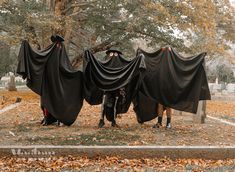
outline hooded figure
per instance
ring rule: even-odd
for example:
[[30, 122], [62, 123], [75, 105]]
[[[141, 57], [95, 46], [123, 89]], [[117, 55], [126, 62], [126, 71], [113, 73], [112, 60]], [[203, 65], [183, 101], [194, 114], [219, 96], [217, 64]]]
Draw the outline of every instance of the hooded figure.
[[104, 117], [105, 115], [107, 120], [112, 122], [112, 126], [117, 126], [116, 121], [117, 114], [122, 114], [127, 112], [129, 108], [134, 96], [137, 91], [138, 86], [142, 69], [145, 70], [144, 60], [142, 56], [139, 56], [132, 59], [127, 59], [123, 57], [121, 51], [113, 48], [107, 51], [106, 54], [107, 54], [103, 61], [98, 60], [89, 50], [85, 51], [83, 67], [84, 81], [84, 91], [85, 99], [89, 104], [94, 105], [102, 104], [100, 121], [98, 125], [100, 128], [104, 126]]
[[[58, 125], [60, 125], [60, 124], [59, 120], [58, 120], [49, 112], [47, 108], [43, 107], [42, 103], [40, 100], [41, 106], [41, 108], [43, 112], [43, 118], [41, 122], [41, 124], [45, 126], [48, 125], [52, 124], [56, 122], [57, 122]], [[61, 36], [57, 35], [52, 35], [51, 38], [52, 43], [61, 42], [65, 41], [64, 40]], [[60, 47], [58, 43], [58, 48], [61, 49], [61, 45]]]
[[[120, 88], [120, 89], [112, 91], [104, 91], [103, 96], [103, 98], [101, 108], [101, 115], [98, 127], [101, 128], [105, 125], [104, 120], [104, 115], [110, 122], [111, 120], [111, 126], [115, 127], [119, 126], [116, 124], [117, 110], [117, 104], [120, 99], [122, 99], [122, 101], [125, 101], [125, 89], [124, 87]], [[122, 53], [118, 48], [113, 47], [106, 51], [105, 61], [108, 60], [112, 59], [110, 58], [115, 58], [123, 54]], [[115, 63], [111, 66], [116, 67]]]
[[[158, 117], [157, 117], [158, 119], [157, 124], [153, 125], [153, 128], [158, 128], [162, 126], [162, 122], [163, 116], [164, 111], [166, 111], [167, 120], [166, 125], [166, 129], [170, 129], [171, 127], [171, 123], [172, 109], [168, 107], [164, 106], [163, 105], [159, 103], [156, 110]], [[169, 47], [164, 47], [163, 46], [162, 51], [167, 51], [167, 50], [171, 51], [171, 48]]]
[[[154, 119], [158, 116], [158, 123], [153, 127], [158, 127], [162, 125], [162, 115], [164, 110], [166, 110], [167, 120], [166, 128], [171, 128], [171, 112], [170, 108], [182, 111], [193, 113], [197, 113], [198, 104], [200, 100], [210, 100], [211, 98], [204, 65], [206, 53], [201, 53], [197, 55], [189, 57], [184, 57], [179, 54], [171, 47], [167, 47], [159, 49], [155, 52], [151, 53], [146, 52], [140, 49], [136, 52], [144, 56], [146, 67], [146, 72], [141, 82], [137, 95], [133, 101], [134, 105], [134, 109], [138, 117], [138, 122], [142, 123]], [[157, 115], [156, 110], [158, 113]]]
[[44, 117], [42, 121], [42, 125], [48, 125], [53, 123], [57, 121], [61, 122], [66, 125], [71, 125], [75, 121], [83, 103], [83, 78], [82, 71], [76, 70], [72, 67], [66, 52], [65, 47], [63, 43], [64, 39], [58, 35], [53, 35], [51, 38], [52, 44], [45, 49], [41, 51], [34, 51], [31, 47], [27, 41], [23, 41], [20, 50], [18, 58], [18, 62], [17, 73], [27, 80], [27, 86], [33, 91], [41, 97], [41, 106], [43, 111]]

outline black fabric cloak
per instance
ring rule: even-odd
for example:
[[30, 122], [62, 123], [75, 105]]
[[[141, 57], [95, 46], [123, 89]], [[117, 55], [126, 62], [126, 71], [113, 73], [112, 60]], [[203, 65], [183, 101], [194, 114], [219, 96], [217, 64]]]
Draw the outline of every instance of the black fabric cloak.
[[[128, 111], [129, 107], [134, 96], [138, 88], [138, 84], [140, 80], [141, 69], [145, 71], [145, 65], [144, 60], [142, 56], [138, 56], [132, 60], [128, 60], [124, 58], [120, 55], [116, 57], [115, 56], [111, 58], [104, 61], [100, 61], [95, 58], [89, 50], [85, 51], [83, 68], [84, 80], [84, 88], [85, 98], [88, 103], [92, 105], [98, 104], [102, 103], [102, 97], [104, 93], [108, 93], [111, 98], [115, 98], [115, 95], [119, 94], [119, 89], [124, 90], [119, 97], [117, 104], [117, 114], [124, 113]], [[104, 110], [106, 111], [106, 117], [110, 122], [113, 118], [113, 108]], [[114, 104], [114, 100], [109, 100], [113, 102]]]
[[204, 64], [204, 58], [207, 53], [202, 53], [193, 57], [185, 58], [180, 55], [172, 48], [167, 47], [157, 51], [153, 53], [148, 53], [140, 49], [139, 49], [137, 54], [142, 54], [145, 58], [146, 72], [134, 100], [133, 101], [134, 105], [134, 109], [136, 113], [138, 118], [138, 122], [143, 122], [148, 121], [154, 119], [157, 115], [157, 104], [160, 103], [166, 107], [170, 107], [177, 110], [195, 113], [197, 112], [197, 109], [199, 100], [211, 100]]
[[30, 89], [36, 93], [41, 96], [41, 106], [47, 109], [51, 115], [58, 120], [66, 125], [71, 125], [75, 121], [83, 103], [83, 95], [82, 91], [83, 83], [82, 71], [77, 71], [73, 69], [69, 60], [64, 46], [61, 40], [55, 40], [52, 44], [43, 51], [37, 52], [32, 49], [27, 41], [23, 41], [20, 50], [18, 58], [18, 64], [17, 73], [21, 75], [25, 79], [27, 79], [27, 85]]
[[[67, 125], [71, 125], [75, 121], [83, 103], [83, 97], [91, 105], [101, 104], [104, 93], [109, 92], [111, 97], [115, 97], [117, 93], [119, 97], [117, 104], [117, 114], [126, 113], [132, 100], [134, 104], [134, 109], [137, 115], [137, 119], [140, 123], [151, 120], [157, 116], [156, 112], [157, 104], [160, 103], [168, 107], [179, 110], [196, 113], [199, 100], [206, 100], [211, 99], [204, 67], [204, 59], [205, 53], [189, 58], [184, 58], [178, 54], [171, 47], [171, 51], [167, 48], [161, 49], [154, 53], [148, 53], [142, 50], [138, 50], [137, 56], [131, 60], [127, 60], [120, 55], [103, 61], [97, 60], [90, 51], [85, 51], [83, 62], [83, 71], [74, 70], [71, 65], [61, 39], [57, 39], [57, 37], [53, 37], [53, 42], [49, 47], [44, 50], [39, 52], [33, 51], [27, 41], [23, 41], [20, 49], [17, 73], [27, 79], [27, 86], [36, 93], [41, 96], [41, 104], [57, 119], [61, 122]], [[106, 114], [107, 120], [113, 120], [113, 111], [110, 111]]]

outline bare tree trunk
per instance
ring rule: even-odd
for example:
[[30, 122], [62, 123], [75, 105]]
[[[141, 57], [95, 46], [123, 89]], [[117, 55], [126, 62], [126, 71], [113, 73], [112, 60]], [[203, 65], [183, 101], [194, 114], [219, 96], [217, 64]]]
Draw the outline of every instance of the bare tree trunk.
[[55, 6], [55, 0], [44, 0], [44, 4], [46, 4], [46, 5], [50, 10], [54, 10]]
[[[65, 32], [65, 37], [64, 35], [65, 41], [65, 46], [69, 54], [69, 52], [70, 45], [72, 38], [72, 34], [73, 28], [72, 30], [73, 25], [73, 21], [71, 17], [66, 17], [66, 21], [67, 21], [65, 29], [66, 29]], [[78, 6], [73, 9], [73, 13], [79, 12], [79, 10], [80, 10]], [[79, 25], [79, 21], [75, 21], [77, 22], [77, 25]]]
[[[73, 22], [75, 21], [73, 21], [71, 16], [66, 16], [66, 12], [73, 7], [73, 9], [72, 13], [74, 14], [79, 13], [80, 7], [81, 6], [77, 5], [74, 8], [73, 4], [69, 3], [71, 2], [71, 0], [50, 0], [51, 4], [53, 4], [53, 5], [54, 13], [57, 18], [58, 22], [60, 23], [61, 27], [59, 30], [55, 30], [54, 33], [62, 35], [65, 39], [65, 46], [67, 50], [68, 53], [69, 51], [70, 43], [71, 43], [73, 35], [73, 29], [72, 31]], [[90, 48], [90, 50], [93, 54], [94, 53], [101, 51], [104, 51], [117, 44], [117, 42], [114, 42], [110, 40], [108, 40], [101, 43], [100, 44]], [[82, 60], [83, 53], [80, 53], [73, 59], [72, 64], [73, 66], [78, 67], [80, 63]], [[92, 41], [95, 44], [97, 38], [96, 35], [93, 38], [92, 36]], [[77, 23], [80, 21], [76, 21], [76, 25], [78, 25], [81, 23]], [[79, 45], [76, 46], [79, 47]]]
[[[67, 51], [69, 55], [70, 47], [70, 45], [73, 35], [72, 36], [73, 28], [73, 22], [74, 22], [71, 16], [66, 15], [66, 11], [67, 12], [69, 11], [66, 9], [71, 9], [69, 8], [73, 5], [70, 3], [68, 3], [72, 0], [55, 0], [54, 7], [54, 13], [58, 18], [58, 20], [61, 26], [61, 30], [57, 31], [56, 32], [56, 33], [61, 35], [64, 37], [65, 41], [64, 43]], [[78, 13], [80, 9], [80, 7], [79, 6], [75, 6], [73, 9], [72, 13]], [[79, 25], [78, 21], [76, 21], [76, 25]]]
[[65, 35], [65, 31], [66, 33], [65, 29], [66, 23], [65, 19], [65, 15], [64, 10], [66, 9], [67, 1], [68, 0], [54, 0], [54, 7], [53, 5], [54, 9], [53, 8], [54, 12], [54, 16], [55, 15], [57, 20], [60, 25], [60, 27], [55, 29], [54, 32], [55, 33], [60, 35], [64, 37]]
[[32, 43], [36, 45], [38, 50], [42, 50], [40, 49], [42, 48], [38, 40], [38, 36], [37, 35], [34, 27], [32, 26], [27, 26], [27, 37], [32, 40]]
[[55, 0], [54, 3], [54, 13], [56, 16], [60, 16], [64, 15], [63, 11], [67, 8], [66, 7], [67, 0]]

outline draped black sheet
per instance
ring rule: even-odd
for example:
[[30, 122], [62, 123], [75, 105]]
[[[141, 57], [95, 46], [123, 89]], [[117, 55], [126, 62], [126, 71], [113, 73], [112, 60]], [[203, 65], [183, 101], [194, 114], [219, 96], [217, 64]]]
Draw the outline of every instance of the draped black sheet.
[[36, 93], [41, 96], [41, 106], [45, 108], [58, 120], [63, 123], [67, 125], [71, 125], [76, 119], [79, 112], [82, 107], [83, 101], [83, 95], [82, 91], [83, 83], [82, 71], [77, 71], [73, 69], [69, 60], [64, 46], [62, 42], [57, 41], [53, 43], [47, 48], [43, 51], [37, 52], [32, 49], [27, 41], [23, 41], [20, 50], [18, 58], [18, 64], [17, 73], [21, 75], [25, 79], [27, 79], [27, 86]]
[[[138, 88], [138, 84], [140, 80], [141, 69], [145, 71], [145, 65], [144, 60], [142, 56], [138, 56], [132, 60], [128, 60], [121, 56], [113, 57], [105, 61], [100, 61], [95, 58], [89, 50], [85, 51], [83, 68], [84, 80], [84, 95], [87, 102], [92, 105], [99, 104], [102, 102], [102, 97], [104, 93], [108, 93], [111, 98], [115, 98], [115, 95], [118, 95], [119, 89], [121, 88], [124, 90], [122, 95], [120, 95], [117, 104], [117, 114], [119, 114], [127, 112], [132, 100], [136, 93]], [[114, 118], [113, 114], [113, 108], [109, 108], [106, 106], [104, 106], [106, 114], [106, 118], [110, 121]]]
[[207, 53], [202, 53], [193, 57], [185, 58], [180, 55], [172, 48], [166, 47], [159, 50], [153, 53], [148, 53], [140, 49], [139, 49], [137, 54], [141, 54], [144, 56], [146, 68], [146, 72], [144, 77], [141, 83], [137, 93], [133, 101], [135, 106], [134, 109], [137, 114], [139, 122], [143, 122], [151, 120], [157, 116], [157, 103], [161, 103], [165, 106], [175, 109], [188, 112], [195, 113], [197, 112], [197, 109], [199, 100], [211, 100], [204, 64], [204, 58]]
[[[32, 49], [27, 41], [23, 41], [21, 47], [19, 55], [17, 73], [27, 80], [27, 86], [41, 97], [42, 106], [46, 108], [56, 119], [67, 125], [71, 125], [76, 119], [82, 107], [84, 98], [89, 104], [94, 105], [101, 104], [104, 91], [114, 95], [120, 89], [124, 90], [117, 104], [117, 114], [123, 113], [127, 112], [132, 101], [134, 104], [134, 109], [136, 113], [138, 122], [140, 123], [151, 120], [157, 116], [156, 110], [158, 103], [178, 110], [196, 113], [199, 100], [210, 100], [210, 94], [204, 66], [204, 59], [206, 52], [189, 58], [185, 58], [180, 55], [173, 49], [165, 48], [152, 53], [148, 53], [139, 49], [135, 58], [128, 60], [121, 56], [113, 57], [105, 61], [100, 61], [94, 57], [90, 51], [85, 51], [83, 59], [83, 67], [82, 71], [73, 69], [69, 60], [64, 46], [61, 40], [57, 40], [43, 51], [37, 52]], [[107, 119], [112, 120], [113, 111], [106, 115]]]

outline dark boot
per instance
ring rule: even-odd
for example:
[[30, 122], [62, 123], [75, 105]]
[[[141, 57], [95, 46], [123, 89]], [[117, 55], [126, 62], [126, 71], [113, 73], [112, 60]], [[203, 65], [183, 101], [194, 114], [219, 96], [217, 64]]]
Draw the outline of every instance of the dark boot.
[[117, 125], [115, 120], [112, 120], [111, 126], [114, 127], [118, 127], [118, 125]]
[[159, 115], [157, 124], [154, 125], [153, 128], [160, 128], [162, 125], [162, 116], [161, 118]]
[[104, 120], [105, 119], [100, 119], [98, 126], [100, 128], [101, 128], [105, 125]]
[[44, 117], [44, 121], [43, 126], [51, 125], [52, 124], [58, 121], [57, 120], [57, 119], [52, 116], [53, 115], [49, 115]]
[[171, 118], [167, 118], [166, 129], [170, 129], [171, 127]]

